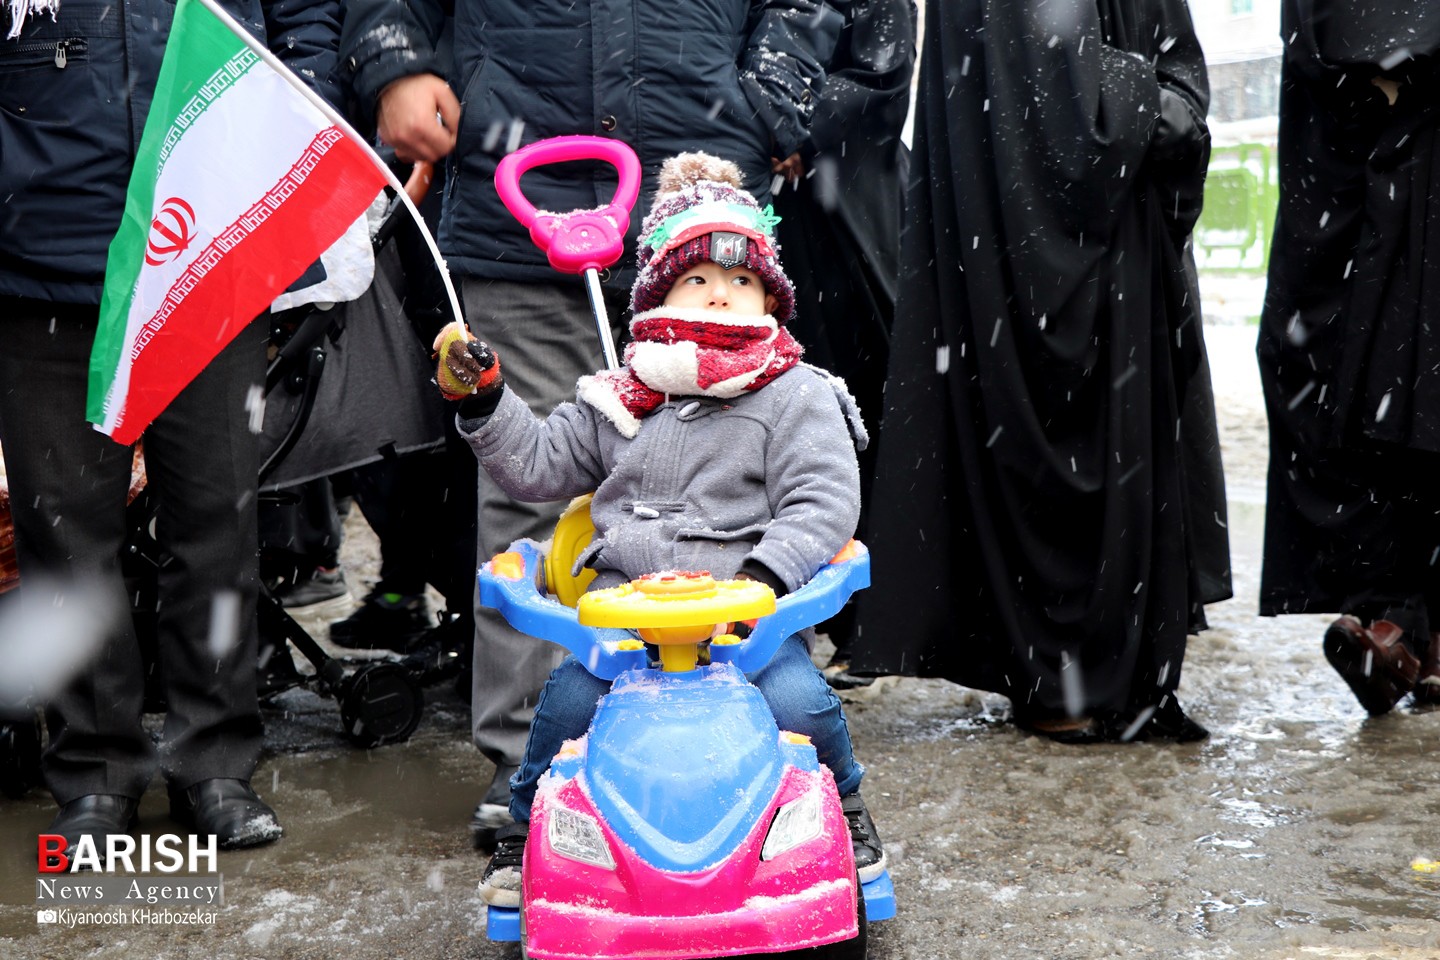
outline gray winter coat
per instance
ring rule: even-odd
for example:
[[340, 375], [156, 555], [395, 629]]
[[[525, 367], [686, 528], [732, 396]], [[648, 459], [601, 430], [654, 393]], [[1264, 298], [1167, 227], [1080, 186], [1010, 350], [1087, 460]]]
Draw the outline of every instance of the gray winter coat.
[[730, 400], [701, 397], [672, 399], [643, 418], [635, 439], [626, 439], [595, 409], [583, 401], [561, 405], [543, 423], [507, 386], [493, 416], [460, 422], [461, 430], [496, 483], [517, 500], [536, 502], [562, 500], [594, 490], [591, 513], [597, 534], [581, 561], [598, 572], [594, 587], [612, 586], [648, 573], [666, 570], [708, 570], [717, 578], [733, 578], [747, 558], [761, 563], [793, 591], [806, 582], [845, 545], [856, 529], [860, 503], [856, 450], [867, 443], [856, 406], [842, 382], [811, 366], [795, 366], [765, 387]]

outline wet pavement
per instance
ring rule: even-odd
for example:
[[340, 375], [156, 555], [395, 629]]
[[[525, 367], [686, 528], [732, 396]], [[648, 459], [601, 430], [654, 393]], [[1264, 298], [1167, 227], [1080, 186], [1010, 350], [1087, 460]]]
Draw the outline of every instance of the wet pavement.
[[[1154, 957], [1192, 960], [1341, 958], [1403, 960], [1440, 958], [1440, 876], [1412, 869], [1415, 858], [1440, 858], [1440, 711], [1367, 718], [1319, 652], [1326, 617], [1255, 618], [1264, 449], [1257, 456], [1254, 388], [1243, 367], [1254, 328], [1211, 334], [1232, 501], [1229, 523], [1238, 598], [1209, 609], [1213, 629], [1191, 644], [1179, 693], [1186, 709], [1213, 732], [1202, 743], [1065, 746], [1021, 734], [1004, 722], [1007, 701], [941, 682], [886, 678], [850, 698], [847, 709], [857, 750], [869, 769], [864, 790], [890, 854], [900, 916], [871, 928], [871, 960]], [[334, 703], [294, 690], [266, 714], [270, 748], [255, 782], [280, 813], [288, 834], [275, 846], [220, 855], [225, 900], [212, 926], [193, 928], [122, 925], [68, 929], [35, 923], [33, 842], [54, 811], [44, 794], [0, 803], [0, 958], [515, 958], [516, 947], [487, 943], [475, 886], [484, 861], [470, 849], [464, 825], [491, 772], [469, 745], [465, 705], [443, 684], [428, 689], [425, 723], [409, 743], [364, 752], [342, 741]], [[164, 790], [152, 789], [143, 802], [141, 832], [178, 832], [165, 816]]]

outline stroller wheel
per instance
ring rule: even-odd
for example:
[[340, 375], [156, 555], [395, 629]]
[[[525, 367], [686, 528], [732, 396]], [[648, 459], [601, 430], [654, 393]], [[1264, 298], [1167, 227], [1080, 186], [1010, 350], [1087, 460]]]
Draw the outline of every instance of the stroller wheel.
[[21, 798], [32, 787], [40, 784], [41, 729], [38, 717], [34, 716], [27, 719], [10, 720], [0, 724], [0, 793], [13, 799]]
[[362, 747], [371, 747], [404, 741], [409, 738], [419, 724], [423, 708], [423, 695], [419, 686], [406, 670], [394, 664], [374, 662], [363, 665], [343, 681], [338, 692], [344, 733], [353, 742]]

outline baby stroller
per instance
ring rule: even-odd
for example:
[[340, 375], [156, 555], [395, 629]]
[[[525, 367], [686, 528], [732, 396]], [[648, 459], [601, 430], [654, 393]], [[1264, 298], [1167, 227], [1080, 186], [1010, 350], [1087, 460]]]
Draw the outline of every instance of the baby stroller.
[[[295, 485], [371, 462], [440, 445], [443, 409], [427, 382], [430, 375], [426, 335], [412, 328], [403, 300], [408, 274], [399, 249], [411, 220], [396, 198], [372, 236], [376, 273], [370, 288], [357, 299], [333, 308], [310, 306], [278, 317], [272, 330], [272, 357], [265, 383], [266, 409], [260, 487], [261, 505], [290, 503]], [[420, 655], [386, 660], [358, 660], [331, 656], [286, 609], [274, 590], [265, 584], [258, 603], [260, 639], [259, 664], [262, 698], [302, 685], [339, 701], [343, 735], [358, 746], [371, 747], [407, 740], [419, 724], [423, 710], [422, 686], [454, 675], [460, 665], [453, 651], [437, 660]], [[416, 166], [405, 187], [414, 203], [424, 199], [432, 173], [428, 164]], [[314, 674], [302, 674], [290, 652], [292, 646], [313, 668]]]

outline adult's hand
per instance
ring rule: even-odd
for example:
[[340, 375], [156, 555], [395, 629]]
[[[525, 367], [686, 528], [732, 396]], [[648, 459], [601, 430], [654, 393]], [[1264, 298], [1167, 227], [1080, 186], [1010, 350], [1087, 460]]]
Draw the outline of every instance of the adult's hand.
[[1182, 96], [1166, 86], [1160, 86], [1160, 114], [1153, 131], [1152, 143], [1156, 156], [1163, 160], [1191, 156], [1208, 131], [1197, 122], [1187, 100]]
[[446, 80], [433, 74], [417, 74], [396, 80], [385, 87], [378, 98], [377, 125], [381, 140], [394, 148], [399, 159], [408, 162], [436, 162], [448, 154], [455, 146], [460, 114], [460, 104]]
[[783, 176], [786, 182], [793, 186], [796, 182], [804, 176], [805, 172], [804, 164], [798, 150], [783, 160], [772, 157], [772, 173]]

